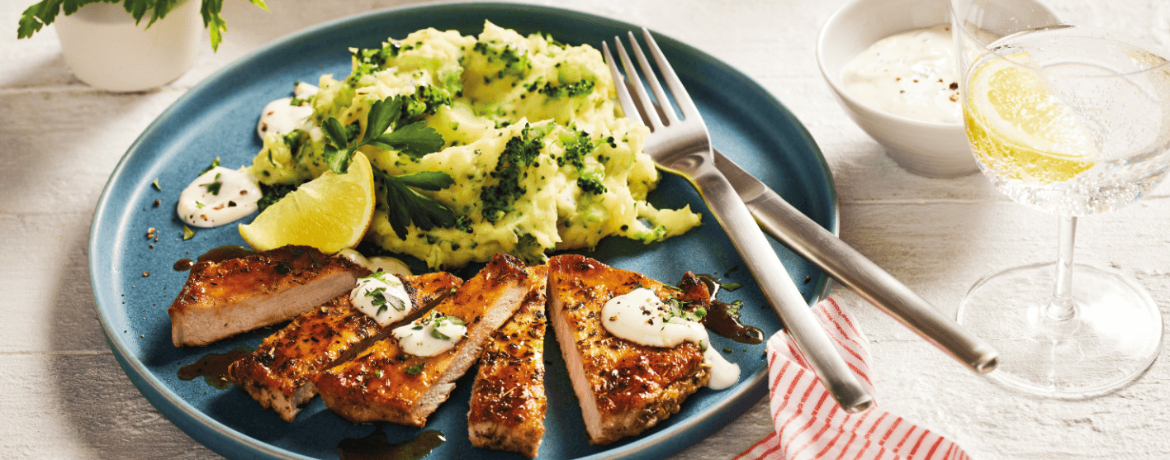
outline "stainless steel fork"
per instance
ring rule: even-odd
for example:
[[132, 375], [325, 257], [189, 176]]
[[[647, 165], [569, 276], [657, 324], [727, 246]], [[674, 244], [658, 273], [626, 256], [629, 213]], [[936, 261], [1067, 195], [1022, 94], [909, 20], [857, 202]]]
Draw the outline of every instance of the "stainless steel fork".
[[[659, 168], [687, 179], [697, 188], [708, 207], [724, 229], [768, 301], [814, 370], [841, 408], [849, 412], [864, 410], [872, 405], [873, 401], [836, 350], [831, 340], [815, 318], [777, 255], [728, 180], [716, 169], [707, 127], [690, 97], [647, 29], [643, 28], [643, 36], [682, 115], [681, 120], [675, 113], [652, 68], [631, 31], [628, 38], [639, 64], [666, 118], [665, 122], [652, 110], [647, 110], [641, 121], [649, 126], [652, 132], [643, 148], [655, 161]], [[607, 43], [603, 43], [603, 51], [614, 79], [615, 87], [626, 116], [638, 120], [639, 111], [628, 91]], [[652, 102], [634, 65], [619, 38], [615, 36], [614, 41], [630, 84], [643, 107], [652, 107]]]

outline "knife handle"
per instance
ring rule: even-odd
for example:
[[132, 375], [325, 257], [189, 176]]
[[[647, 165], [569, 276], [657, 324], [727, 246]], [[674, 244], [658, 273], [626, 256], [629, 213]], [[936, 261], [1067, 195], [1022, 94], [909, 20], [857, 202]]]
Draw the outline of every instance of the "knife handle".
[[858, 412], [872, 405], [873, 399], [862, 386], [814, 315], [762, 231], [755, 223], [729, 181], [710, 164], [691, 170], [689, 175], [700, 192], [709, 209], [723, 228], [758, 284], [766, 299], [783, 323], [789, 334], [838, 405], [847, 412]]
[[[953, 357], [978, 373], [988, 373], [996, 367], [999, 354], [986, 342], [962, 328], [955, 322], [939, 313], [933, 306], [887, 272], [802, 213], [769, 188], [744, 202], [763, 229], [798, 254], [825, 270], [827, 274]], [[717, 154], [716, 167], [722, 170], [730, 166], [743, 171], [727, 158]]]

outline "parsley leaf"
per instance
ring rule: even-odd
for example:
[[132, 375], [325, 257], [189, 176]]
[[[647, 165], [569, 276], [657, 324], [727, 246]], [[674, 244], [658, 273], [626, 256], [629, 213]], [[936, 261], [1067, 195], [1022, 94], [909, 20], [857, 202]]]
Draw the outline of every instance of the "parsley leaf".
[[379, 190], [382, 194], [380, 201], [387, 212], [389, 222], [396, 235], [405, 241], [408, 226], [412, 223], [421, 230], [429, 230], [435, 227], [447, 228], [456, 224], [456, 218], [453, 211], [446, 206], [418, 193], [409, 187], [413, 185], [426, 190], [433, 190], [437, 187], [444, 188], [455, 182], [452, 177], [443, 172], [423, 172], [400, 176], [392, 176], [379, 170], [374, 169], [375, 180], [380, 185]]
[[394, 176], [394, 178], [402, 182], [404, 185], [430, 191], [435, 191], [447, 188], [454, 183], [454, 178], [445, 172], [427, 171], [419, 172]]
[[439, 151], [445, 142], [441, 134], [421, 121], [398, 128], [391, 132], [379, 135], [369, 143], [385, 149], [395, 149], [416, 159], [427, 154]]
[[431, 330], [431, 336], [437, 339], [446, 341], [450, 341], [451, 337], [446, 335], [439, 331], [437, 323]]
[[368, 114], [366, 131], [362, 139], [362, 143], [369, 143], [373, 138], [380, 137], [395, 122], [399, 119], [401, 115], [403, 102], [401, 98], [397, 97], [375, 101], [372, 105]]
[[425, 365], [425, 362], [421, 362], [417, 364], [406, 368], [404, 372], [411, 375], [417, 375], [421, 373]]
[[185, 224], [183, 227], [183, 240], [188, 240], [194, 237], [195, 235], [195, 231], [194, 231], [187, 226]]

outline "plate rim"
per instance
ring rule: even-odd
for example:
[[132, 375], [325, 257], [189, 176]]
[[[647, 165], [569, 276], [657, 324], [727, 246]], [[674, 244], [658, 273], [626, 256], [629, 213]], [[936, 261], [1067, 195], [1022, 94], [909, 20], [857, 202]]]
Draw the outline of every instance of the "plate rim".
[[[195, 408], [165, 385], [146, 367], [138, 356], [129, 352], [125, 342], [112, 328], [111, 310], [103, 305], [98, 276], [99, 245], [103, 230], [98, 225], [114, 213], [111, 194], [113, 186], [125, 174], [131, 157], [137, 153], [145, 139], [199, 90], [211, 85], [223, 75], [245, 66], [260, 55], [280, 46], [348, 23], [382, 15], [407, 15], [417, 10], [466, 8], [472, 6], [498, 10], [536, 11], [618, 23], [635, 28], [642, 26], [579, 10], [543, 5], [521, 3], [461, 1], [457, 2], [389, 7], [341, 17], [295, 31], [273, 40], [220, 68], [188, 89], [153, 120], [126, 150], [111, 173], [98, 199], [92, 219], [87, 248], [89, 279], [103, 333], [121, 368], [142, 396], [174, 425], [203, 446], [222, 455], [264, 455], [274, 458], [308, 459], [312, 458], [256, 439], [227, 426]], [[619, 448], [578, 458], [584, 460], [627, 458], [658, 453], [673, 455], [696, 443], [675, 447], [663, 445], [673, 436], [699, 434], [698, 441], [715, 433], [711, 430], [695, 433], [699, 428], [712, 427], [716, 422], [738, 419], [744, 412], [733, 413], [732, 409], [752, 407], [765, 395], [766, 366], [750, 376], [750, 382], [701, 412], [667, 429], [640, 438]], [[708, 53], [664, 34], [651, 30], [656, 40], [681, 49], [703, 62], [738, 78], [742, 84], [763, 96], [766, 104], [773, 106], [790, 121], [795, 132], [811, 152], [823, 175], [831, 208], [826, 214], [826, 230], [839, 236], [839, 197], [831, 170], [820, 148], [803, 123], [769, 91], [751, 77]], [[222, 441], [230, 441], [237, 448], [248, 448], [251, 452], [222, 451], [214, 444], [203, 439], [205, 430], [219, 435]], [[814, 299], [810, 305], [827, 297], [831, 280], [823, 272], [813, 289]], [[156, 394], [171, 405], [165, 408], [148, 396], [147, 392]], [[177, 420], [171, 416], [176, 410], [189, 419]]]

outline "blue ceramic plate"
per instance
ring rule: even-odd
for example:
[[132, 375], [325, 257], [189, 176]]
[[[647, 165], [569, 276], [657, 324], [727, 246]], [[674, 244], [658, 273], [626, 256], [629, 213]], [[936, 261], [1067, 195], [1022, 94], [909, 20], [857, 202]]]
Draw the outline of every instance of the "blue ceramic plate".
[[[588, 14], [540, 6], [478, 3], [441, 5], [381, 11], [338, 20], [286, 37], [228, 66], [196, 86], [171, 106], [137, 139], [114, 171], [96, 208], [90, 239], [90, 272], [100, 317], [112, 350], [131, 380], [155, 407], [181, 429], [216, 452], [232, 458], [337, 458], [340, 440], [365, 437], [379, 429], [391, 443], [412, 439], [421, 431], [394, 425], [352, 425], [331, 414], [317, 398], [291, 423], [285, 423], [237, 389], [216, 389], [199, 380], [180, 380], [178, 370], [210, 353], [221, 353], [243, 345], [254, 346], [271, 330], [259, 331], [203, 348], [174, 348], [167, 311], [188, 273], [171, 269], [173, 263], [225, 244], [243, 244], [234, 225], [200, 231], [187, 241], [173, 213], [179, 192], [216, 156], [231, 168], [247, 165], [261, 146], [254, 131], [259, 112], [268, 101], [289, 95], [294, 81], [315, 81], [323, 73], [346, 76], [351, 68], [348, 47], [375, 47], [388, 37], [401, 37], [419, 28], [456, 29], [467, 35], [480, 32], [485, 19], [523, 33], [546, 32], [565, 43], [594, 45], [636, 26]], [[796, 118], [758, 84], [715, 58], [664, 36], [657, 39], [701, 109], [716, 146], [823, 226], [836, 232], [836, 197], [830, 173], [817, 146]], [[713, 345], [744, 370], [740, 383], [722, 392], [703, 389], [686, 401], [679, 413], [645, 433], [608, 446], [589, 446], [578, 407], [555, 340], [547, 340], [547, 431], [540, 452], [542, 458], [664, 458], [720, 429], [765, 396], [763, 345], [741, 345], [713, 335]], [[704, 225], [684, 235], [650, 247], [619, 238], [609, 238], [588, 254], [617, 267], [638, 271], [665, 282], [676, 282], [687, 269], [744, 284], [743, 289], [720, 295], [726, 300], [744, 300], [743, 319], [771, 334], [781, 327], [727, 239], [699, 197], [684, 180], [665, 176], [650, 200], [662, 208], [688, 205], [703, 212]], [[515, 458], [519, 456], [473, 448], [467, 439], [466, 416], [473, 371], [460, 381], [454, 395], [431, 418], [427, 428], [441, 431], [448, 440], [432, 452], [432, 458]], [[828, 278], [817, 268], [773, 242], [797, 286], [810, 303], [824, 293]], [[150, 227], [157, 229], [158, 242], [145, 239]]]

